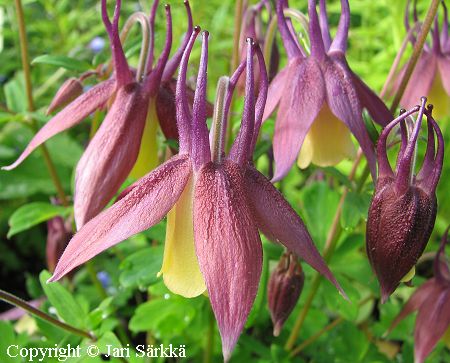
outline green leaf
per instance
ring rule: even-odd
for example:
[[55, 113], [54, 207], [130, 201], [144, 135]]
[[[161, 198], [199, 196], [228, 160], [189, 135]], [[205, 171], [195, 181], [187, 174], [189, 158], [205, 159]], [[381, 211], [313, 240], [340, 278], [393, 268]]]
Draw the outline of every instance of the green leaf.
[[333, 190], [324, 182], [319, 182], [306, 187], [303, 190], [303, 206], [305, 221], [306, 225], [314, 240], [317, 246], [321, 248], [324, 244], [336, 211], [339, 199], [339, 194]]
[[47, 64], [56, 66], [75, 71], [82, 72], [91, 68], [89, 63], [65, 56], [42, 55], [35, 58], [30, 64]]
[[5, 84], [4, 89], [3, 87], [6, 100], [6, 105], [8, 109], [16, 113], [25, 112], [27, 108], [25, 90], [24, 82], [23, 77], [23, 73], [19, 72], [12, 80]]
[[35, 202], [23, 206], [16, 210], [11, 216], [8, 222], [10, 227], [7, 236], [9, 238], [18, 233], [26, 230], [40, 223], [55, 217], [58, 216], [66, 216], [70, 214], [71, 208], [53, 205], [49, 203], [39, 202]]
[[161, 270], [163, 251], [162, 247], [149, 247], [136, 252], [127, 257], [121, 264], [120, 267], [121, 273], [119, 278], [120, 284], [126, 288], [130, 288], [142, 286], [146, 287], [153, 284], [158, 281], [157, 274]]
[[[4, 321], [0, 321], [0, 350], [2, 359], [2, 363], [4, 362], [6, 363], [10, 362], [12, 363], [17, 362], [17, 358], [11, 357], [7, 354], [7, 349], [15, 343], [15, 336], [13, 326], [9, 323]], [[11, 355], [15, 355], [17, 351], [13, 351], [15, 352], [11, 352]]]
[[59, 316], [67, 323], [79, 328], [85, 328], [86, 324], [86, 314], [70, 292], [63, 287], [59, 282], [47, 283], [47, 281], [52, 275], [47, 271], [45, 270], [40, 273], [40, 282], [47, 297], [52, 306], [56, 309]]
[[344, 202], [341, 216], [340, 220], [341, 226], [345, 229], [353, 228], [357, 226], [360, 220], [367, 218], [368, 209], [370, 202], [371, 197], [367, 194], [360, 194], [352, 192], [349, 192], [346, 197]]

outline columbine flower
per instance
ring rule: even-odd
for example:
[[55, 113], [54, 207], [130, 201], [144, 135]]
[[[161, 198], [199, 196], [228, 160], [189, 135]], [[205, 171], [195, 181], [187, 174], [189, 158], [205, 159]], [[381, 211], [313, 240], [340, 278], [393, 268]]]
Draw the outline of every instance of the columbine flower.
[[321, 16], [319, 21], [314, 0], [308, 0], [309, 26], [309, 35], [311, 47], [311, 55], [307, 56], [296, 40], [283, 14], [283, 10], [288, 3], [284, 0], [277, 0], [278, 26], [289, 61], [287, 67], [280, 72], [271, 83], [264, 118], [266, 119], [279, 104], [273, 142], [275, 169], [274, 180], [278, 180], [287, 174], [298, 155], [298, 165], [305, 169], [311, 162], [320, 166], [334, 165], [346, 157], [353, 157], [354, 147], [350, 136], [350, 132], [355, 136], [367, 158], [373, 175], [376, 163], [373, 145], [362, 118], [362, 107], [366, 108], [377, 123], [385, 125], [391, 117], [389, 112], [383, 103], [350, 69], [345, 58], [350, 17], [348, 0], [341, 0], [342, 13], [335, 39], [331, 42], [325, 9], [325, 1], [321, 0]]
[[261, 88], [255, 105], [253, 69], [253, 57], [254, 47], [249, 42], [247, 59], [230, 79], [224, 103], [218, 102], [216, 115], [221, 115], [222, 125], [227, 118], [233, 90], [240, 74], [247, 67], [247, 89], [241, 128], [228, 156], [223, 155], [222, 145], [211, 151], [206, 120], [206, 85], [208, 32], [203, 33], [203, 43], [192, 116], [188, 108], [185, 83], [188, 58], [200, 28], [196, 28], [187, 46], [181, 62], [176, 92], [177, 116], [180, 140], [180, 153], [173, 157], [132, 185], [119, 201], [90, 221], [74, 236], [60, 260], [51, 281], [58, 280], [72, 269], [119, 242], [156, 224], [169, 212], [166, 241], [162, 271], [165, 284], [174, 292], [186, 296], [197, 296], [207, 289], [222, 338], [224, 357], [228, 360], [245, 323], [256, 295], [262, 267], [262, 249], [258, 229], [275, 241], [279, 241], [326, 277], [340, 288], [313, 243], [301, 219], [271, 183], [252, 166], [251, 159], [260, 125], [267, 92], [267, 78], [260, 48], [257, 52], [261, 74]]
[[[447, 9], [444, 2], [441, 2], [444, 10], [444, 15], [441, 33], [439, 29], [438, 17], [436, 16], [432, 33], [432, 44], [426, 44], [408, 83], [400, 103], [403, 107], [408, 108], [413, 107], [419, 98], [424, 95], [427, 96], [430, 101], [434, 106], [434, 113], [436, 118], [447, 116], [450, 114], [450, 47], [448, 21]], [[397, 89], [407, 66], [407, 63], [400, 72], [393, 90]], [[409, 30], [409, 6], [410, 1], [407, 1], [405, 23], [407, 30]], [[414, 21], [418, 22], [414, 1]], [[416, 39], [414, 36], [409, 38], [414, 46]]]
[[447, 229], [442, 239], [441, 244], [434, 261], [434, 278], [430, 279], [417, 289], [405, 305], [402, 310], [393, 322], [389, 330], [390, 331], [402, 320], [410, 314], [418, 310], [414, 331], [414, 347], [415, 363], [422, 363], [431, 352], [450, 326], [450, 269], [445, 257], [445, 246], [448, 240], [448, 235], [449, 229]]
[[[161, 80], [170, 78], [178, 65], [186, 40], [172, 58], [168, 61], [172, 40], [172, 27], [170, 7], [166, 5], [167, 30], [165, 46], [154, 68], [145, 73], [143, 79], [135, 81], [124, 54], [120, 40], [118, 26], [121, 0], [117, 0], [112, 24], [107, 16], [106, 0], [102, 0], [102, 18], [109, 36], [115, 73], [112, 78], [100, 83], [74, 100], [56, 115], [38, 132], [18, 159], [11, 165], [2, 169], [11, 170], [22, 162], [33, 150], [53, 136], [77, 124], [97, 109], [104, 107], [108, 100], [113, 99], [113, 103], [99, 129], [91, 141], [77, 165], [74, 202], [75, 219], [78, 229], [101, 211], [116, 193], [134, 166], [140, 153], [141, 141], [148, 131], [146, 120], [150, 102], [156, 98]], [[158, 1], [155, 0], [150, 17], [150, 22], [154, 21]], [[189, 21], [189, 34], [192, 28], [191, 16], [188, 3], [186, 3]], [[149, 55], [149, 65], [153, 63], [153, 46], [151, 46], [151, 55]]]
[[290, 252], [286, 252], [282, 256], [277, 266], [271, 275], [268, 285], [267, 295], [268, 305], [274, 327], [273, 332], [274, 336], [278, 336], [285, 322], [295, 307], [302, 291], [304, 283], [305, 276], [303, 271], [301, 265], [295, 255]]
[[[435, 192], [442, 169], [444, 148], [442, 135], [439, 127], [431, 115], [431, 108], [425, 109], [426, 98], [422, 98], [422, 105], [403, 113], [386, 127], [380, 136], [377, 146], [378, 168], [378, 177], [373, 198], [369, 209], [366, 236], [366, 246], [369, 260], [381, 286], [382, 301], [385, 302], [389, 296], [415, 265], [427, 244], [435, 222], [437, 207]], [[418, 174], [414, 175], [413, 159], [421, 127], [424, 114], [426, 115], [428, 124], [428, 136], [427, 147], [422, 167]], [[387, 137], [397, 124], [401, 124], [402, 141], [395, 172], [391, 168], [387, 156], [386, 149]], [[418, 111], [418, 116], [411, 134], [408, 140], [405, 121], [408, 117]], [[435, 148], [435, 134], [437, 138], [437, 152]]]

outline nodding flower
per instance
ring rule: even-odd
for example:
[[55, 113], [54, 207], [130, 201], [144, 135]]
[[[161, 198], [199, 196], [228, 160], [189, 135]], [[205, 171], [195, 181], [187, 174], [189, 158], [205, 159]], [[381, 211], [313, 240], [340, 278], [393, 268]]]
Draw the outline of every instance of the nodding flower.
[[[78, 229], [101, 211], [114, 196], [143, 154], [144, 163], [148, 163], [147, 150], [148, 144], [141, 142], [148, 132], [148, 118], [154, 116], [154, 110], [152, 106], [160, 91], [161, 82], [169, 82], [179, 63], [192, 31], [192, 20], [189, 3], [185, 1], [188, 17], [188, 33], [180, 47], [170, 60], [169, 55], [172, 43], [172, 23], [170, 7], [165, 5], [167, 28], [165, 45], [157, 62], [153, 69], [153, 30], [150, 41], [147, 68], [138, 79], [134, 78], [135, 72], [129, 67], [123, 50], [118, 29], [121, 0], [116, 1], [112, 24], [108, 16], [106, 0], [102, 0], [102, 18], [110, 40], [114, 71], [112, 77], [98, 84], [77, 97], [52, 118], [34, 137], [20, 156], [13, 164], [2, 169], [10, 170], [16, 167], [35, 149], [53, 136], [79, 123], [94, 111], [103, 107], [112, 100], [111, 105], [104, 120], [83, 154], [76, 168], [74, 206], [75, 220]], [[79, 92], [79, 82], [70, 80], [65, 83], [52, 104], [51, 110], [60, 106]], [[155, 0], [148, 20], [153, 26], [159, 0]], [[145, 165], [147, 172], [149, 166]]]
[[342, 13], [335, 38], [331, 40], [329, 32], [325, 0], [320, 0], [320, 19], [317, 13], [315, 0], [308, 0], [309, 26], [309, 34], [311, 54], [308, 56], [297, 40], [291, 24], [284, 15], [284, 11], [287, 6], [287, 0], [276, 0], [276, 7], [279, 29], [288, 58], [288, 65], [275, 78], [270, 85], [264, 120], [278, 107], [273, 143], [275, 166], [274, 180], [279, 180], [287, 174], [296, 159], [300, 168], [305, 168], [311, 163], [321, 166], [331, 166], [348, 157], [353, 157], [355, 150], [350, 135], [354, 135], [366, 156], [373, 176], [376, 174], [376, 162], [374, 148], [362, 117], [364, 107], [377, 123], [384, 126], [392, 117], [385, 105], [369, 88], [361, 79], [350, 70], [345, 57], [350, 19], [350, 12], [348, 0], [341, 0]]
[[274, 336], [278, 336], [285, 322], [295, 307], [299, 298], [304, 285], [305, 276], [300, 263], [295, 255], [290, 252], [285, 252], [281, 257], [276, 268], [272, 273], [269, 280], [267, 291], [267, 297], [268, 305], [274, 327], [273, 332]]
[[[326, 277], [344, 294], [316, 248], [303, 222], [277, 189], [253, 166], [252, 156], [260, 126], [267, 93], [268, 79], [261, 50], [249, 39], [247, 47], [247, 58], [230, 78], [226, 77], [219, 82], [218, 100], [215, 107], [215, 127], [210, 139], [206, 122], [206, 104], [208, 45], [208, 32], [202, 32], [203, 43], [192, 112], [190, 112], [186, 90], [186, 75], [190, 53], [200, 30], [196, 27], [185, 50], [180, 66], [176, 92], [177, 118], [180, 141], [179, 153], [139, 180], [126, 191], [117, 202], [82, 227], [70, 242], [59, 262], [50, 281], [56, 281], [73, 269], [108, 248], [158, 223], [164, 216], [168, 216], [164, 257], [161, 272], [165, 283], [172, 292], [188, 297], [198, 296], [207, 290], [221, 335], [224, 358], [228, 360], [241, 333], [256, 296], [262, 268], [262, 249], [259, 230], [272, 240], [282, 243], [291, 251]], [[246, 92], [241, 127], [228, 155], [225, 155], [223, 142], [232, 95], [238, 78], [246, 67]], [[260, 88], [255, 100], [254, 79], [254, 52], [257, 56], [261, 77]]]
[[418, 311], [415, 324], [414, 333], [414, 349], [415, 363], [423, 363], [425, 359], [432, 351], [438, 342], [445, 334], [448, 330], [450, 326], [450, 268], [446, 259], [445, 252], [445, 247], [448, 242], [448, 236], [449, 228], [447, 228], [442, 239], [441, 244], [434, 261], [434, 277], [426, 282], [417, 289], [405, 305], [402, 310], [392, 323], [389, 331], [393, 330], [398, 323], [411, 313]]
[[[368, 257], [374, 271], [381, 285], [381, 293], [383, 303], [393, 293], [401, 281], [410, 280], [410, 272], [414, 267], [426, 247], [434, 225], [437, 211], [436, 189], [442, 169], [444, 150], [444, 140], [438, 125], [432, 116], [432, 106], [425, 107], [427, 98], [422, 98], [422, 104], [404, 112], [385, 127], [380, 136], [377, 146], [378, 168], [378, 178], [368, 214], [366, 237], [366, 244]], [[387, 138], [391, 131], [400, 124], [402, 141], [397, 160], [395, 171], [392, 170], [387, 157]], [[424, 115], [427, 119], [428, 133], [427, 147], [422, 166], [419, 172], [415, 174], [414, 165], [415, 153]], [[412, 132], [408, 137], [406, 120], [415, 113], [419, 113]], [[437, 140], [437, 151], [435, 143], [435, 135]]]
[[[442, 3], [444, 15], [441, 31], [439, 25], [438, 16], [436, 16], [432, 30], [431, 43], [425, 43], [423, 50], [419, 58], [400, 102], [401, 106], [407, 109], [413, 107], [421, 96], [426, 96], [430, 102], [434, 105], [433, 115], [438, 119], [450, 115], [450, 48], [448, 14], [444, 0]], [[408, 0], [405, 13], [405, 26], [408, 31], [413, 33], [408, 37], [413, 45], [417, 42], [414, 33], [414, 29], [411, 29], [409, 21], [410, 13], [410, 0]], [[400, 71], [394, 82], [393, 91], [396, 92], [407, 66], [407, 63]], [[414, 22], [418, 23], [416, 7], [416, 1], [414, 1], [413, 18]]]

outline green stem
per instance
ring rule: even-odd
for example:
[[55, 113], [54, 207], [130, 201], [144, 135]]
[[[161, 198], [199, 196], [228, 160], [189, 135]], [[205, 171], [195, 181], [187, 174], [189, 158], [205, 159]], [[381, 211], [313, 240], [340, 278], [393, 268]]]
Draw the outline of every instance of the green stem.
[[73, 334], [95, 341], [96, 337], [90, 332], [84, 331], [67, 324], [58, 320], [36, 308], [30, 305], [30, 304], [16, 296], [0, 289], [0, 299], [4, 301], [17, 307], [21, 308], [30, 313], [41, 319], [46, 321], [67, 331]]
[[393, 114], [397, 108], [404, 93], [407, 85], [414, 69], [421, 54], [427, 37], [437, 12], [440, 0], [432, 0], [422, 27], [416, 41], [410, 61], [409, 61], [402, 79], [398, 90], [395, 96], [390, 109]]
[[215, 323], [215, 319], [214, 315], [210, 306], [208, 306], [209, 313], [208, 316], [209, 321], [208, 328], [208, 333], [206, 341], [205, 351], [204, 352], [203, 363], [211, 363], [212, 361], [213, 352], [214, 348], [214, 343]]
[[[345, 319], [341, 316], [332, 321], [332, 322], [316, 333], [304, 341], [297, 347], [293, 349], [289, 356], [292, 357], [296, 355], [297, 355], [308, 346], [313, 343], [325, 333], [331, 330], [343, 322]], [[369, 296], [358, 303], [358, 306], [361, 306], [370, 301], [374, 297], [370, 295], [371, 296]]]
[[[25, 87], [27, 102], [27, 108], [30, 113], [35, 110], [34, 105], [32, 91], [31, 76], [28, 51], [28, 45], [25, 26], [25, 20], [21, 0], [15, 0], [15, 4], [19, 29], [19, 34], [21, 53], [21, 59], [25, 82]], [[44, 157], [45, 163], [55, 187], [60, 201], [63, 206], [68, 206], [69, 204], [60, 180], [57, 174], [56, 169], [45, 144], [41, 144], [40, 148]], [[30, 120], [32, 128], [36, 133], [38, 128], [36, 121], [32, 118]]]

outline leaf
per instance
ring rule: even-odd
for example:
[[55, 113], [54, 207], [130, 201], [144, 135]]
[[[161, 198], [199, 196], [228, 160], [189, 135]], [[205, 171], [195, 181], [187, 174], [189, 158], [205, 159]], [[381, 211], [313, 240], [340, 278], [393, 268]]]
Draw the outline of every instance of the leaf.
[[346, 197], [344, 201], [342, 212], [340, 220], [341, 226], [345, 229], [353, 228], [357, 226], [360, 220], [367, 218], [368, 209], [370, 201], [370, 196], [367, 194], [360, 194], [352, 192], [349, 192]]
[[316, 245], [320, 250], [324, 244], [327, 237], [328, 232], [333, 220], [337, 207], [339, 199], [339, 194], [333, 190], [324, 182], [319, 182], [308, 186], [303, 189], [303, 201], [304, 221], [308, 229], [311, 234]]
[[9, 362], [13, 363], [17, 361], [17, 359], [10, 356], [14, 356], [18, 350], [18, 348], [15, 352], [13, 347], [12, 350], [9, 356], [7, 353], [8, 347], [13, 346], [16, 340], [13, 327], [9, 322], [0, 321], [0, 349], [2, 360], [2, 362], [9, 363]]
[[187, 328], [193, 319], [196, 313], [196, 307], [203, 297], [187, 300], [167, 293], [164, 298], [152, 300], [140, 305], [136, 310], [134, 315], [130, 321], [129, 328], [132, 332], [151, 331], [164, 338], [179, 334]]
[[3, 87], [6, 100], [6, 105], [8, 109], [16, 113], [25, 112], [27, 108], [25, 90], [24, 82], [23, 77], [23, 73], [19, 71], [12, 80], [5, 84], [4, 89]]
[[26, 230], [40, 223], [60, 215], [64, 217], [70, 214], [71, 208], [54, 205], [42, 202], [35, 202], [23, 206], [16, 210], [11, 216], [8, 222], [10, 228], [7, 235], [8, 238], [18, 233]]
[[43, 289], [50, 303], [56, 310], [58, 314], [63, 320], [69, 324], [79, 328], [85, 328], [86, 324], [86, 314], [70, 292], [63, 287], [60, 282], [52, 283], [47, 283], [47, 281], [52, 275], [47, 271], [45, 270], [40, 273], [40, 281]]
[[87, 62], [65, 56], [46, 55], [42, 55], [35, 58], [30, 64], [47, 64], [56, 66], [75, 71], [82, 72], [90, 69], [90, 64]]
[[121, 285], [126, 288], [132, 288], [142, 286], [146, 287], [155, 283], [158, 281], [157, 273], [161, 270], [163, 251], [162, 247], [149, 247], [136, 252], [127, 257], [121, 264], [119, 268], [121, 271], [119, 279]]

